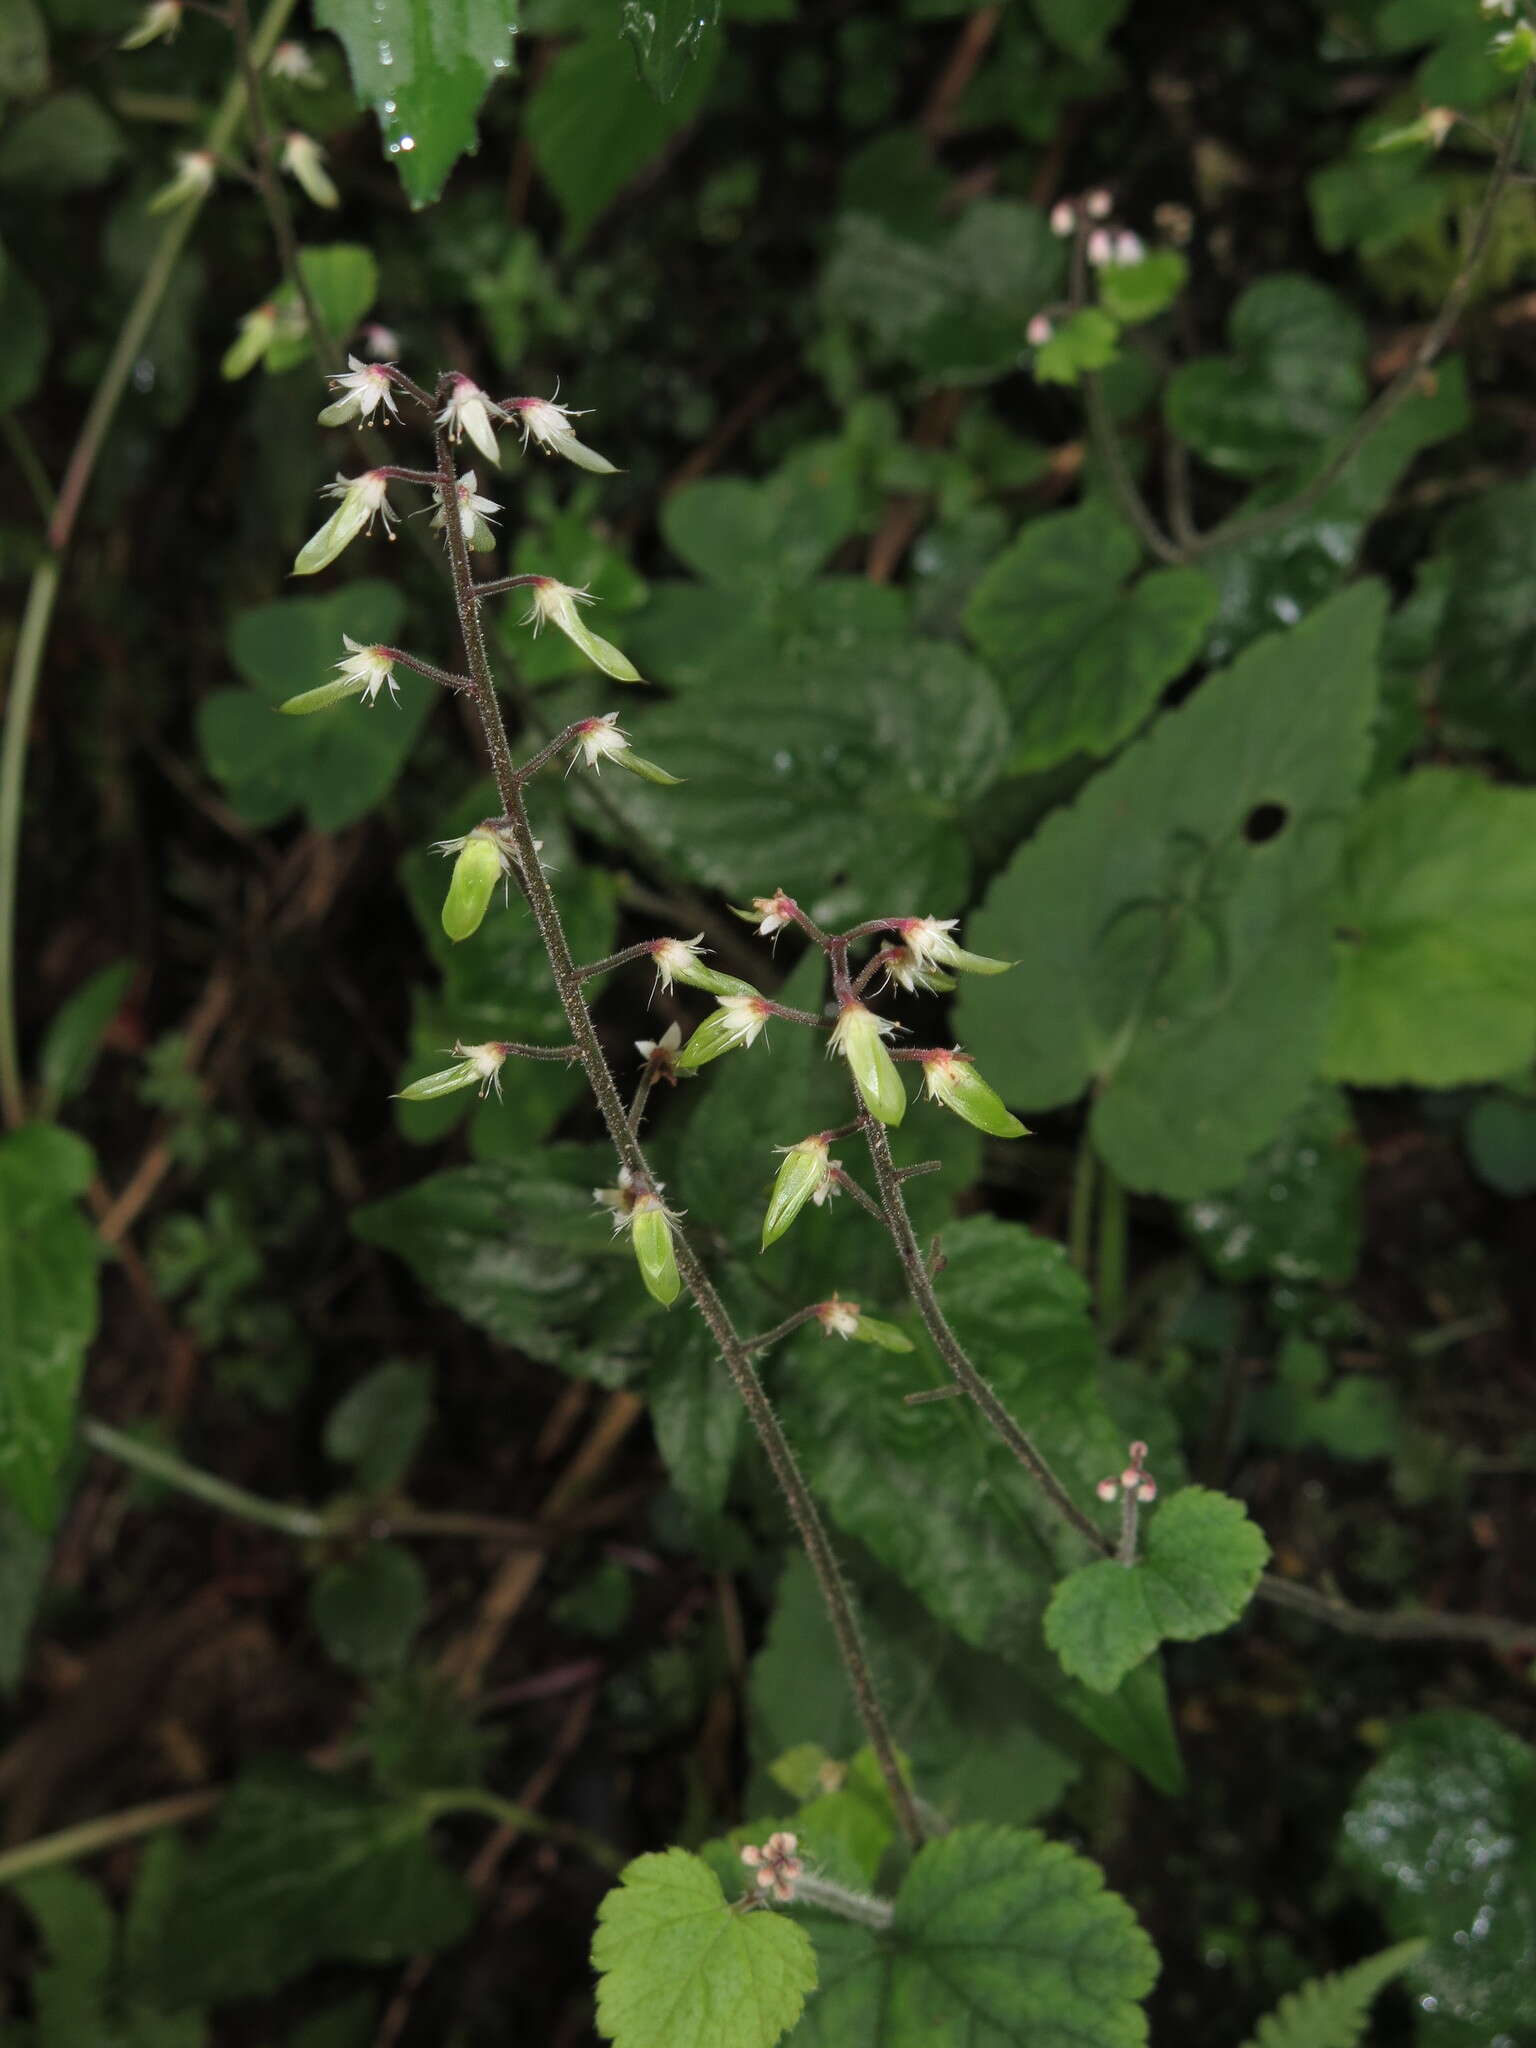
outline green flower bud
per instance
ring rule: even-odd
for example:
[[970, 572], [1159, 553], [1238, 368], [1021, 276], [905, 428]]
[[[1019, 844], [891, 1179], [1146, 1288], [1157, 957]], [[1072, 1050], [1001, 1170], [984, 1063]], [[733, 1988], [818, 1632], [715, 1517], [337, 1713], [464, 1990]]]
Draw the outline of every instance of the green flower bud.
[[998, 1139], [1029, 1135], [1027, 1127], [1008, 1111], [1000, 1096], [984, 1081], [970, 1061], [949, 1051], [938, 1050], [925, 1054], [922, 1061], [926, 1091], [930, 1099], [936, 1099], [974, 1127]]
[[829, 1300], [819, 1305], [815, 1312], [825, 1335], [869, 1343], [893, 1352], [911, 1352], [914, 1348], [912, 1341], [896, 1326], [864, 1315], [857, 1302], [846, 1301], [835, 1294]]
[[670, 1216], [659, 1197], [648, 1192], [635, 1199], [630, 1219], [633, 1246], [643, 1281], [649, 1293], [664, 1306], [670, 1306], [681, 1292], [681, 1282], [674, 1251]]
[[731, 993], [718, 998], [719, 1008], [694, 1031], [677, 1060], [677, 1072], [693, 1072], [707, 1062], [731, 1050], [752, 1046], [772, 1013], [765, 999], [752, 990], [744, 993]]
[[807, 1201], [824, 1202], [831, 1187], [832, 1168], [827, 1138], [815, 1134], [790, 1147], [782, 1148], [783, 1162], [777, 1174], [762, 1227], [761, 1247], [764, 1251], [786, 1231]]
[[854, 1339], [897, 1353], [911, 1353], [915, 1348], [911, 1339], [895, 1325], [870, 1317], [860, 1312], [856, 1327], [852, 1333]]
[[493, 832], [479, 826], [460, 842], [442, 913], [442, 927], [449, 938], [456, 943], [466, 940], [480, 927], [505, 868], [501, 847]]
[[690, 940], [669, 938], [652, 941], [651, 953], [660, 983], [669, 991], [677, 981], [720, 997], [731, 995], [758, 995], [751, 984], [738, 977], [722, 973], [703, 964], [700, 943], [704, 934], [700, 933]]
[[221, 376], [227, 380], [236, 380], [246, 375], [264, 358], [278, 332], [278, 318], [276, 306], [269, 301], [243, 316], [236, 338], [227, 350], [220, 364]]
[[455, 1045], [454, 1053], [462, 1056], [457, 1065], [421, 1078], [398, 1092], [398, 1099], [414, 1101], [431, 1100], [478, 1084], [482, 1098], [493, 1086], [500, 1095], [500, 1070], [507, 1056], [507, 1049], [499, 1042], [488, 1042], [477, 1045]]
[[871, 1114], [886, 1125], [898, 1125], [904, 1116], [907, 1100], [902, 1080], [882, 1040], [897, 1028], [888, 1020], [879, 1017], [854, 1000], [844, 1005], [832, 1032], [829, 1049], [845, 1058], [861, 1099]]
[[1536, 31], [1529, 22], [1521, 21], [1512, 29], [1502, 32], [1494, 37], [1492, 47], [1497, 67], [1506, 74], [1516, 75], [1536, 61]]

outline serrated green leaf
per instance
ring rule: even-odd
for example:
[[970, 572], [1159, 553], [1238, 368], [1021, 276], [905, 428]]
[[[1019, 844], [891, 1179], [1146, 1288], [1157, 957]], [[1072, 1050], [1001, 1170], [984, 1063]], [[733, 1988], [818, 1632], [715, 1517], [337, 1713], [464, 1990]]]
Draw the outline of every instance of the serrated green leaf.
[[346, 50], [358, 100], [375, 108], [386, 153], [396, 167], [411, 203], [417, 207], [436, 200], [457, 158], [477, 148], [476, 117], [489, 86], [510, 70], [517, 17], [516, 0], [460, 0], [451, 8], [433, 0], [318, 0], [316, 20], [339, 37]]
[[1426, 2042], [1530, 2038], [1536, 2030], [1536, 1981], [1529, 1964], [1536, 1947], [1536, 1751], [1479, 1714], [1451, 1709], [1410, 1717], [1394, 1730], [1385, 1754], [1359, 1785], [1344, 1818], [1342, 1862], [1380, 1907], [1390, 1932], [1399, 1939], [1423, 1935], [1430, 1946], [1409, 1968], [1410, 1983], [1422, 2009], [1421, 2032]]
[[1170, 376], [1165, 397], [1166, 418], [1173, 432], [1212, 466], [1238, 475], [1256, 475], [1294, 461], [1314, 444], [1345, 428], [1365, 401], [1365, 333], [1356, 315], [1330, 289], [1304, 276], [1272, 275], [1251, 286], [1238, 301], [1229, 324], [1234, 354], [1188, 362]]
[[1123, 1899], [1104, 1889], [1102, 1872], [1088, 1860], [1034, 1832], [978, 1825], [958, 1830], [921, 1848], [896, 1897], [893, 1925], [883, 1934], [817, 1914], [814, 1925], [821, 1985], [791, 2039], [793, 2048], [920, 2048], [951, 2041], [976, 2048], [1139, 2048], [1148, 2038], [1141, 2004], [1157, 1973], [1156, 1953]]
[[814, 1952], [804, 1929], [776, 1911], [733, 1913], [711, 1868], [680, 1848], [631, 1861], [601, 1905], [591, 1956], [599, 1975], [597, 2017], [599, 2031], [619, 2048], [768, 2048], [794, 2024], [817, 1980]]
[[1090, 504], [1032, 522], [980, 580], [965, 611], [966, 628], [1002, 686], [1014, 733], [1007, 765], [1014, 772], [1046, 768], [1076, 751], [1097, 755], [1109, 753], [1143, 721], [1163, 687], [1195, 658], [1217, 602], [1213, 587], [1199, 571], [1169, 568], [1131, 580], [1142, 554], [1131, 532], [1103, 506]]
[[401, 620], [402, 598], [392, 585], [364, 580], [324, 596], [285, 598], [238, 614], [229, 629], [230, 655], [251, 688], [216, 691], [198, 704], [197, 730], [204, 760], [243, 819], [264, 828], [301, 806], [314, 830], [332, 833], [364, 814], [386, 794], [399, 774], [434, 701], [433, 685], [401, 673], [398, 705], [385, 696], [371, 705], [349, 704], [313, 718], [291, 719], [276, 716], [276, 708], [300, 686], [322, 684], [344, 652], [343, 634], [368, 644], [387, 641]]
[[264, 1996], [322, 1960], [385, 1963], [441, 1948], [462, 1936], [474, 1914], [474, 1895], [463, 1879], [439, 1862], [429, 1842], [424, 1807], [369, 1797], [325, 1774], [277, 1765], [247, 1770], [220, 1808], [212, 1837], [191, 1861], [165, 1957], [166, 1989], [179, 2002]]
[[957, 999], [960, 1035], [1011, 1107], [1024, 1113], [1066, 1102], [1094, 1083], [1093, 1138], [1120, 1180], [1187, 1199], [1230, 1184], [1307, 1095], [1322, 1052], [1331, 983], [1326, 905], [1350, 804], [1367, 766], [1381, 591], [1362, 585], [1343, 594], [1290, 632], [1261, 641], [1093, 779], [1071, 807], [1053, 814], [997, 881], [967, 935], [976, 950], [1025, 961], [1049, 1000], [1022, 1002], [1000, 981], [966, 980]]
[[78, 1137], [52, 1126], [32, 1123], [0, 1140], [0, 1487], [35, 1529], [48, 1531], [58, 1510], [57, 1477], [72, 1438], [76, 1398], [86, 1350], [97, 1325], [99, 1242], [76, 1204], [95, 1172], [91, 1151]]
[[745, 1410], [703, 1322], [695, 1317], [665, 1341], [666, 1369], [647, 1378], [645, 1388], [657, 1441], [673, 1483], [701, 1513], [716, 1513], [723, 1506], [734, 1461], [742, 1439]]
[[1361, 1188], [1366, 1160], [1345, 1099], [1339, 1090], [1318, 1086], [1270, 1145], [1250, 1161], [1240, 1182], [1183, 1207], [1182, 1226], [1217, 1277], [1231, 1284], [1266, 1277], [1292, 1282], [1343, 1283], [1353, 1275], [1361, 1238]]
[[432, 1374], [428, 1366], [397, 1360], [378, 1365], [337, 1402], [325, 1421], [324, 1444], [329, 1457], [354, 1467], [356, 1484], [366, 1493], [384, 1493], [399, 1483], [415, 1455], [433, 1413]]
[[1471, 771], [1425, 768], [1377, 793], [1353, 820], [1334, 907], [1338, 985], [1325, 1068], [1336, 1079], [1377, 1086], [1414, 1082], [1440, 1087], [1496, 1078], [1523, 1065], [1536, 1042], [1536, 805], [1536, 792], [1492, 785]]
[[1164, 1640], [1190, 1641], [1231, 1627], [1246, 1606], [1269, 1554], [1268, 1544], [1237, 1501], [1204, 1488], [1183, 1488], [1152, 1511], [1141, 1557], [1130, 1566], [1108, 1559], [1072, 1571], [1056, 1588], [1045, 1618], [1045, 1636], [1067, 1672], [1097, 1691], [1109, 1692]]
[[1416, 1939], [1399, 1944], [1346, 1969], [1312, 1981], [1282, 1998], [1274, 2013], [1264, 2016], [1245, 2048], [1357, 2048], [1366, 2026], [1371, 2004], [1381, 1990], [1421, 1955], [1426, 1944]]
[[16, 1890], [42, 1933], [48, 1953], [48, 1963], [37, 1970], [33, 1980], [39, 2048], [73, 2048], [73, 2044], [99, 2040], [106, 2034], [108, 1983], [112, 1968], [116, 1931], [112, 1912], [98, 1887], [71, 1869], [44, 1870], [18, 1882]]
[[561, 204], [569, 243], [578, 242], [623, 188], [655, 158], [675, 132], [700, 112], [716, 70], [719, 37], [709, 37], [667, 101], [660, 100], [637, 73], [633, 51], [606, 25], [563, 49], [542, 79], [528, 106], [524, 128], [540, 172]]
[[1118, 322], [1100, 307], [1082, 307], [1068, 315], [1036, 350], [1032, 369], [1038, 382], [1074, 386], [1086, 374], [1110, 368], [1117, 360], [1120, 331]]
[[329, 1654], [340, 1664], [365, 1676], [386, 1674], [400, 1667], [424, 1618], [429, 1600], [426, 1574], [414, 1555], [400, 1545], [373, 1541], [357, 1557], [328, 1566], [313, 1582], [310, 1597], [310, 1617]]
[[1098, 290], [1103, 307], [1117, 320], [1126, 325], [1141, 323], [1164, 311], [1183, 289], [1189, 271], [1186, 259], [1177, 249], [1156, 250], [1135, 264], [1109, 266], [1099, 273]]
[[741, 478], [712, 479], [683, 488], [665, 501], [661, 516], [662, 532], [673, 553], [707, 582], [742, 593], [795, 588], [809, 583], [835, 548], [858, 528], [860, 508], [856, 471], [848, 448], [830, 441], [802, 448], [768, 478], [753, 483]]

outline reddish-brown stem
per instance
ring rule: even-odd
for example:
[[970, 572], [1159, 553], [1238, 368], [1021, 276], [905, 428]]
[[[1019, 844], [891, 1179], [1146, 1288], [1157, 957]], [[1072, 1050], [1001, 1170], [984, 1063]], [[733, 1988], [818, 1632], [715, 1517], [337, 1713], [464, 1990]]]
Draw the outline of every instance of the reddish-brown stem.
[[814, 1319], [819, 1312], [820, 1304], [813, 1304], [799, 1310], [766, 1332], [743, 1340], [743, 1350], [751, 1355], [767, 1350]]
[[444, 670], [417, 657], [405, 650], [386, 646], [380, 650], [392, 663], [403, 666], [452, 691], [461, 693], [472, 691], [473, 685], [468, 676]]
[[654, 958], [654, 941], [644, 941], [620, 950], [595, 962], [577, 967], [575, 973], [578, 982], [583, 982], [598, 975], [639, 960]]
[[[492, 769], [519, 858], [519, 875], [587, 1079], [614, 1150], [637, 1184], [655, 1185], [647, 1161], [611, 1073], [586, 1004], [552, 888], [539, 861], [509, 745], [483, 635], [467, 541], [452, 505], [457, 473], [447, 432], [436, 426], [437, 479], [448, 512], [444, 528], [465, 655]], [[674, 1222], [672, 1244], [681, 1280], [704, 1320], [750, 1418], [816, 1577], [861, 1719], [881, 1769], [898, 1823], [913, 1847], [922, 1844], [924, 1832], [875, 1688], [851, 1601], [819, 1511], [742, 1340], [686, 1232]]]

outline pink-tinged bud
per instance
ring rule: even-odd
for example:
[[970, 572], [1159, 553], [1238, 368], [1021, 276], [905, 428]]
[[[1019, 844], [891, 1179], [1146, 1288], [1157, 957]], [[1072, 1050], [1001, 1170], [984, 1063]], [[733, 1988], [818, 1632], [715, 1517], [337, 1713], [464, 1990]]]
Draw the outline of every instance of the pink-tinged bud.
[[1071, 202], [1064, 200], [1057, 202], [1050, 211], [1049, 220], [1051, 232], [1058, 237], [1066, 237], [1074, 231], [1076, 220], [1076, 212]]
[[702, 955], [702, 931], [689, 940], [663, 938], [652, 941], [649, 948], [659, 983], [670, 992], [676, 982], [691, 986], [720, 997], [733, 996], [759, 997], [759, 992], [741, 978], [720, 972], [705, 965]]
[[1088, 193], [1083, 203], [1085, 211], [1090, 219], [1100, 221], [1107, 219], [1112, 211], [1113, 203], [1110, 193], [1105, 188], [1096, 188]]
[[1113, 260], [1114, 249], [1113, 238], [1107, 229], [1096, 229], [1089, 235], [1086, 247], [1087, 261], [1094, 267], [1103, 267]]
[[825, 1335], [872, 1344], [886, 1350], [905, 1353], [913, 1350], [913, 1343], [898, 1327], [865, 1315], [857, 1302], [846, 1301], [834, 1294], [831, 1299], [816, 1306], [815, 1314]]
[[803, 1874], [803, 1862], [796, 1856], [797, 1836], [781, 1831], [771, 1834], [762, 1846], [746, 1845], [739, 1851], [743, 1864], [755, 1873], [756, 1886], [782, 1903], [788, 1903], [794, 1898], [796, 1883]]
[[1155, 1499], [1158, 1491], [1155, 1481], [1149, 1478], [1143, 1478], [1137, 1488], [1137, 1499], [1144, 1504], [1149, 1503]]
[[1003, 1101], [966, 1057], [938, 1048], [923, 1055], [922, 1064], [926, 1093], [976, 1128], [995, 1138], [1013, 1138], [1029, 1135], [1027, 1127], [1007, 1109]]
[[1053, 323], [1045, 313], [1039, 313], [1032, 317], [1026, 325], [1026, 339], [1029, 345], [1036, 348], [1044, 346], [1051, 339], [1054, 332]]
[[1107, 1478], [1098, 1482], [1095, 1490], [1098, 1498], [1105, 1503], [1111, 1503], [1117, 1499], [1119, 1490], [1117, 1482], [1111, 1478]]

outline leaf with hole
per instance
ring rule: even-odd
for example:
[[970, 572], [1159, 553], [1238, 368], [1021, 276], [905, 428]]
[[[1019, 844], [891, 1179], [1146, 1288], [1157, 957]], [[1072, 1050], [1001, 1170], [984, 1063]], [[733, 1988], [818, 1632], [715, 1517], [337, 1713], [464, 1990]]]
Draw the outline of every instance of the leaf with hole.
[[1001, 992], [1002, 983], [966, 980], [957, 999], [960, 1037], [1011, 1106], [1023, 1114], [1072, 1100], [1091, 1084], [1093, 1139], [1116, 1174], [1129, 1185], [1187, 1199], [1230, 1185], [1303, 1102], [1322, 1056], [1331, 990], [1327, 895], [1343, 845], [1346, 818], [1368, 763], [1382, 592], [1363, 584], [1345, 592], [1290, 632], [1264, 639], [1131, 746], [1018, 851], [968, 928], [975, 950], [1029, 961], [1039, 1000]]

